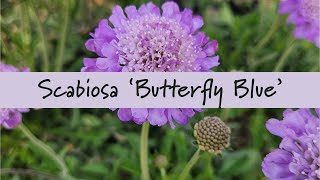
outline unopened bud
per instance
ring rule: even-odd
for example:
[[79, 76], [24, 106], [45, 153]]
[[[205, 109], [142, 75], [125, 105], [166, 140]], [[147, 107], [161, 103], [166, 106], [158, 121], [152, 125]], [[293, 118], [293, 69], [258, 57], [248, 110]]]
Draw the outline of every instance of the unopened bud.
[[158, 169], [165, 168], [166, 168], [168, 164], [168, 160], [167, 160], [166, 156], [162, 155], [158, 155], [157, 157], [156, 155], [155, 163], [156, 167], [160, 168]]
[[230, 129], [220, 118], [216, 117], [205, 117], [204, 119], [195, 124], [193, 132], [200, 149], [212, 153], [217, 154], [219, 153], [230, 145], [230, 137], [231, 131]]

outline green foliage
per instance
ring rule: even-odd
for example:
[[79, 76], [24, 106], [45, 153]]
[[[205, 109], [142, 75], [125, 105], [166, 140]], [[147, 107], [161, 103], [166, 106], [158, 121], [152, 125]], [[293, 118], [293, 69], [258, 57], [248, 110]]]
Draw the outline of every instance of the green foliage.
[[[140, 5], [145, 0], [122, 1], [85, 0], [79, 1], [12, 0], [2, 2], [1, 13], [1, 58], [4, 62], [18, 66], [30, 66], [32, 71], [55, 71], [78, 72], [82, 66], [82, 57], [94, 57], [93, 53], [89, 53], [84, 46], [85, 41], [89, 38], [89, 34], [102, 18], [106, 18], [110, 15], [111, 9], [115, 4], [119, 4], [123, 7], [130, 4]], [[141, 179], [139, 160], [140, 126], [133, 123], [123, 123], [119, 121], [114, 113], [106, 109], [38, 109], [24, 115], [24, 123], [36, 136], [48, 145], [63, 158], [73, 176], [83, 179]], [[279, 139], [269, 134], [265, 128], [265, 123], [267, 119], [272, 117], [281, 118], [282, 109], [207, 109], [192, 118], [187, 126], [171, 129], [167, 126], [163, 127], [151, 127], [149, 141], [149, 168], [152, 179], [161, 179], [160, 170], [155, 167], [155, 158], [159, 155], [164, 155], [168, 160], [169, 164], [165, 169], [168, 179], [176, 179], [190, 158], [197, 148], [193, 143], [192, 126], [204, 116], [220, 116], [232, 129], [231, 147], [220, 156], [215, 156], [202, 152], [201, 158], [191, 171], [192, 179], [263, 179], [260, 165], [265, 154], [278, 146]], [[291, 34], [293, 27], [285, 23], [285, 17], [277, 14], [277, 1], [269, 0], [256, 1], [252, 0], [236, 1], [207, 0], [195, 1], [178, 1], [181, 7], [188, 7], [204, 17], [205, 24], [203, 30], [213, 39], [217, 39], [219, 43], [219, 53], [221, 66], [214, 70], [219, 71], [274, 71], [275, 66], [285, 50], [290, 46], [293, 38]], [[51, 160], [36, 150], [33, 146], [19, 130], [10, 130], [1, 129], [1, 169], [6, 170], [12, 170], [10, 174], [6, 173], [1, 174], [2, 179], [39, 179], [58, 178], [59, 170]], [[319, 50], [312, 44], [303, 40], [296, 40], [295, 45], [287, 58], [281, 71], [320, 71]], [[156, 4], [160, 5], [163, 1], [156, 0]], [[271, 28], [275, 28], [273, 33], [269, 34]], [[32, 173], [26, 169], [33, 169]]]

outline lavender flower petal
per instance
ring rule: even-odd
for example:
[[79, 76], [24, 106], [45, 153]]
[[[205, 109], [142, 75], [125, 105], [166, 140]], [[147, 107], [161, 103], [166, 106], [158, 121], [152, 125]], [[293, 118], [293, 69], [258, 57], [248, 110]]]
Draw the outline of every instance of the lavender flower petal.
[[[0, 126], [2, 126], [7, 129], [12, 129], [19, 125], [22, 121], [22, 117], [21, 113], [24, 113], [29, 111], [29, 109], [25, 108], [0, 108]], [[19, 69], [11, 65], [5, 64], [0, 61], [0, 72], [26, 72], [30, 71], [29, 68], [25, 67], [26, 68]]]
[[281, 0], [279, 6], [279, 13], [282, 14], [288, 13], [289, 14], [288, 21], [289, 22], [295, 25], [296, 27], [293, 34], [296, 38], [300, 39], [304, 39], [314, 43], [319, 49], [320, 47], [320, 18], [319, 20], [320, 14], [320, 5], [319, 0]]
[[274, 119], [269, 119], [266, 125], [270, 132], [283, 138], [278, 149], [272, 152], [266, 156], [262, 164], [264, 174], [271, 180], [276, 179], [308, 179], [313, 180], [320, 179], [320, 162], [319, 158], [320, 152], [320, 122], [319, 109], [315, 109], [318, 115], [314, 115], [309, 109], [299, 109], [295, 111], [288, 108], [283, 114], [285, 118], [281, 121]]

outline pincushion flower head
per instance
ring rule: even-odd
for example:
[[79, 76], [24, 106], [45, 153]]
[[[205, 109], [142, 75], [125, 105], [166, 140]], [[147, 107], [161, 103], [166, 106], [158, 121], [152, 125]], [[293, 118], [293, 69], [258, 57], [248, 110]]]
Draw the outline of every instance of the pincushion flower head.
[[[22, 114], [20, 113], [28, 112], [29, 110], [30, 109], [22, 108], [0, 108], [0, 126], [2, 126], [8, 129], [10, 129], [14, 128], [21, 123], [22, 119]], [[21, 70], [13, 66], [5, 64], [1, 62], [0, 63], [0, 72], [28, 72], [29, 70], [29, 68], [25, 68], [21, 69]]]
[[296, 180], [315, 180], [320, 179], [320, 108], [317, 108], [314, 113], [308, 109], [300, 109], [295, 111], [288, 109], [283, 114], [285, 118], [281, 121], [274, 119], [268, 120], [266, 125], [268, 130], [273, 134], [281, 137], [282, 139], [279, 148], [275, 150], [266, 156], [262, 164], [262, 168], [265, 175], [272, 180], [289, 179]]
[[319, 49], [320, 45], [320, 1], [318, 0], [282, 0], [279, 5], [279, 13], [284, 14], [288, 13], [289, 14], [288, 21], [289, 22], [295, 25], [296, 27], [294, 31], [294, 35], [295, 37], [300, 39], [302, 38], [314, 43]]
[[[87, 41], [85, 45], [88, 50], [96, 53], [100, 57], [96, 58], [85, 58], [82, 71], [87, 72], [205, 72], [210, 71], [211, 68], [219, 65], [218, 58], [215, 54], [218, 48], [217, 40], [210, 41], [206, 34], [198, 30], [204, 25], [203, 19], [199, 16], [193, 16], [191, 9], [180, 10], [177, 4], [173, 2], [167, 2], [162, 5], [162, 13], [159, 7], [150, 2], [142, 5], [138, 9], [134, 6], [127, 6], [124, 10], [119, 6], [115, 6], [109, 19], [102, 19], [94, 33], [91, 33], [92, 38]], [[160, 109], [152, 109], [148, 108], [136, 109], [127, 109], [119, 108], [118, 113], [119, 119], [123, 121], [128, 121], [132, 120], [140, 125], [147, 120], [153, 125], [161, 126], [165, 124], [169, 121], [171, 128], [175, 126], [172, 120], [173, 119], [180, 124], [186, 124], [188, 121], [188, 117], [192, 117], [198, 109], [182, 109], [176, 108], [170, 109], [166, 108]]]

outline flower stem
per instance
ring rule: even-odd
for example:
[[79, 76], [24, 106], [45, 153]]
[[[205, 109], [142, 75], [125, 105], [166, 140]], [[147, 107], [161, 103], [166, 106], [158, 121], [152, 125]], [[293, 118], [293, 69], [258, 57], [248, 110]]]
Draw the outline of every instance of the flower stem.
[[294, 47], [294, 42], [296, 41], [292, 40], [294, 41], [290, 41], [289, 44], [286, 49], [281, 56], [279, 60], [274, 69], [274, 72], [280, 72], [285, 64], [288, 58], [288, 57], [293, 49]]
[[191, 168], [193, 167], [200, 157], [200, 148], [197, 149], [197, 150], [189, 161], [184, 168], [179, 177], [178, 180], [185, 180], [186, 178], [190, 173]]
[[163, 180], [167, 180], [166, 174], [166, 170], [164, 168], [160, 168], [161, 178]]
[[60, 72], [62, 70], [63, 62], [63, 58], [65, 47], [66, 38], [68, 30], [69, 18], [70, 17], [69, 12], [69, 0], [65, 1], [65, 8], [64, 13], [65, 11], [64, 18], [64, 19], [62, 27], [62, 35], [58, 45], [57, 55], [56, 60], [55, 70], [56, 72]]
[[275, 20], [268, 31], [265, 35], [258, 43], [256, 47], [257, 51], [258, 50], [264, 47], [269, 41], [274, 33], [278, 28], [280, 24], [281, 20], [282, 19], [278, 16], [277, 15]]
[[248, 56], [248, 64], [250, 72], [252, 70], [253, 70], [258, 63], [261, 63], [261, 61], [256, 61], [254, 60], [256, 55], [255, 53], [260, 51], [260, 49], [261, 49], [271, 40], [272, 36], [277, 30], [278, 29], [281, 22], [281, 18], [277, 15], [274, 21], [269, 29], [266, 33], [258, 42], [254, 49]]
[[28, 1], [29, 3], [29, 7], [31, 12], [34, 17], [36, 25], [36, 27], [38, 31], [40, 38], [40, 40], [42, 44], [41, 49], [42, 49], [43, 61], [42, 69], [40, 69], [44, 72], [48, 72], [50, 70], [49, 67], [49, 57], [48, 53], [47, 40], [45, 36], [45, 35], [40, 19], [35, 10], [35, 8], [33, 4], [33, 1]]
[[142, 174], [142, 179], [145, 180], [150, 180], [149, 170], [148, 165], [148, 139], [149, 125], [150, 127], [149, 122], [145, 122], [142, 127], [140, 139], [140, 163]]
[[59, 165], [59, 167], [61, 171], [61, 177], [71, 179], [73, 179], [71, 175], [69, 175], [68, 169], [62, 158], [53, 151], [50, 147], [34, 136], [30, 130], [25, 126], [22, 124], [21, 123], [18, 127], [29, 140], [38, 148], [45, 154], [55, 162], [58, 167]]

